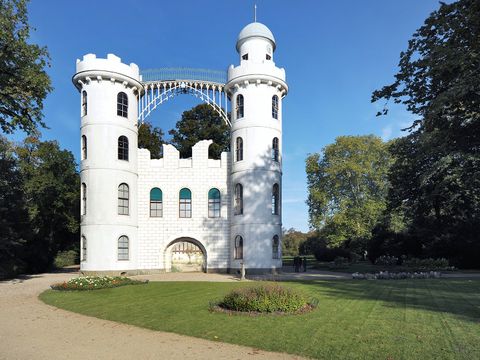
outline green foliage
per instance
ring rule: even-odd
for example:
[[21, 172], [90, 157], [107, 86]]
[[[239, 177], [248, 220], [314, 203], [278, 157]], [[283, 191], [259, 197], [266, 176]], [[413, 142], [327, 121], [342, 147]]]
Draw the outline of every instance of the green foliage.
[[64, 292], [49, 290], [40, 295], [40, 299], [50, 305], [89, 316], [145, 328], [246, 346], [258, 349], [299, 355], [307, 358], [328, 359], [463, 359], [467, 360], [480, 358], [479, 310], [480, 306], [480, 279], [460, 279], [408, 280], [398, 281], [362, 281], [354, 280], [289, 282], [284, 285], [296, 289], [310, 297], [319, 299], [319, 306], [313, 311], [297, 316], [232, 316], [227, 313], [211, 312], [207, 306], [213, 297], [222, 296], [240, 287], [266, 284], [262, 282], [152, 282], [143, 286], [131, 286], [95, 291], [68, 291]]
[[24, 271], [25, 267], [25, 263], [22, 258], [22, 252], [26, 244], [31, 238], [31, 234], [28, 227], [29, 221], [25, 198], [23, 192], [23, 181], [14, 152], [12, 144], [5, 138], [0, 135], [0, 279], [12, 276], [17, 273]]
[[207, 104], [201, 104], [188, 111], [185, 111], [182, 115], [182, 119], [177, 122], [176, 129], [169, 130], [169, 134], [172, 135], [171, 144], [175, 146], [180, 153], [180, 156], [186, 158], [192, 156], [192, 146], [202, 140], [212, 140], [213, 142], [209, 149], [209, 157], [219, 159], [222, 152], [229, 151], [230, 145], [230, 130], [221, 117]]
[[448, 270], [452, 270], [455, 268], [450, 267], [448, 259], [442, 258], [437, 259], [429, 258], [423, 259], [415, 258], [411, 258], [403, 261], [403, 266], [415, 269], [421, 271]]
[[322, 154], [312, 154], [306, 160], [306, 167], [309, 196], [307, 201], [309, 208], [310, 223], [312, 227], [318, 230], [329, 246], [334, 247], [346, 245], [359, 252], [363, 251], [366, 247], [366, 242], [370, 239], [372, 230], [377, 223], [385, 208], [385, 200], [389, 186], [387, 178], [391, 160], [387, 145], [378, 137], [370, 135], [368, 136], [342, 136], [337, 138], [334, 144], [329, 145], [323, 149]]
[[[390, 148], [395, 160], [390, 172], [391, 189], [388, 199], [388, 212], [401, 213], [407, 226], [395, 247], [402, 247], [404, 241], [418, 242], [422, 252], [415, 255], [450, 258], [457, 265], [468, 267], [477, 267], [480, 254], [480, 239], [478, 235], [480, 220], [480, 99], [478, 95], [480, 91], [480, 41], [480, 2], [473, 0], [462, 0], [449, 4], [441, 3], [440, 8], [427, 18], [424, 25], [417, 30], [409, 42], [408, 49], [400, 54], [399, 70], [393, 83], [373, 93], [372, 102], [383, 99], [405, 104], [408, 110], [418, 116], [410, 129], [409, 135], [394, 142]], [[381, 229], [385, 235], [381, 240], [389, 242], [388, 228]], [[382, 114], [387, 114], [389, 108], [385, 108]]]
[[302, 244], [307, 240], [308, 234], [298, 231], [293, 228], [287, 230], [283, 229], [282, 244], [282, 254], [285, 256], [294, 256], [299, 255], [299, 250]]
[[394, 266], [398, 264], [399, 260], [399, 258], [394, 256], [385, 255], [381, 255], [383, 256], [378, 257], [375, 262], [376, 265], [385, 266]]
[[23, 180], [23, 190], [25, 198], [28, 203], [29, 225], [33, 232], [33, 240], [29, 244], [26, 259], [28, 265], [27, 272], [39, 272], [48, 269], [53, 263], [54, 257], [59, 250], [70, 249], [78, 242], [79, 234], [79, 194], [80, 182], [73, 155], [70, 151], [60, 149], [59, 144], [55, 141], [48, 141], [42, 142], [37, 138], [30, 137], [25, 139], [22, 145], [18, 146], [16, 150], [19, 161], [19, 166]]
[[314, 254], [316, 259], [319, 261], [327, 261], [329, 262], [334, 261], [339, 258], [350, 260], [352, 259], [352, 255], [350, 251], [346, 249], [342, 248], [334, 248], [321, 247], [317, 248]]
[[82, 277], [73, 278], [65, 282], [51, 285], [52, 290], [59, 290], [63, 291], [70, 290], [96, 290], [108, 288], [113, 288], [128, 285], [134, 285], [145, 284], [146, 282], [137, 280], [133, 280], [129, 278], [125, 277], [96, 276], [95, 276], [88, 276]]
[[70, 250], [78, 246], [79, 214], [79, 178], [73, 156], [69, 151], [61, 150], [55, 141], [42, 142], [36, 138], [27, 138], [22, 145], [15, 145], [4, 138], [0, 138], [0, 277], [9, 277], [22, 272], [41, 272], [50, 268], [58, 251]]
[[243, 312], [259, 312], [264, 313], [281, 312], [290, 313], [298, 311], [307, 306], [307, 302], [304, 296], [298, 292], [288, 288], [282, 287], [278, 285], [264, 285], [260, 286], [250, 287], [235, 290], [226, 295], [218, 304], [219, 307], [229, 310]]
[[69, 250], [65, 251], [61, 251], [56, 254], [54, 261], [54, 266], [59, 269], [68, 266], [79, 264], [79, 252], [76, 250]]
[[43, 100], [52, 89], [50, 78], [43, 69], [48, 65], [49, 56], [46, 48], [33, 44], [28, 43], [31, 28], [28, 23], [27, 0], [0, 0], [0, 126], [3, 132], [10, 133], [17, 129], [23, 130], [28, 134], [36, 133], [37, 125], [46, 126], [42, 121]]
[[159, 128], [153, 126], [150, 122], [146, 121], [140, 125], [138, 129], [138, 147], [140, 148], [149, 149], [151, 158], [156, 159], [161, 158], [162, 154], [162, 144], [165, 143], [163, 138], [164, 132]]

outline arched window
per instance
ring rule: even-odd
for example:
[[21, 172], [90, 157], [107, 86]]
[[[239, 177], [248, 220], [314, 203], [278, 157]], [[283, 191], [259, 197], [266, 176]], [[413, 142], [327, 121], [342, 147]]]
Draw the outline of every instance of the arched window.
[[117, 115], [120, 116], [124, 117], [128, 117], [128, 99], [127, 95], [123, 92], [119, 92], [117, 96]]
[[125, 136], [120, 136], [118, 139], [118, 159], [120, 160], [124, 160], [128, 161], [129, 159], [129, 145], [128, 138]]
[[279, 186], [278, 184], [274, 184], [273, 186], [272, 193], [272, 215], [279, 215]]
[[192, 208], [191, 191], [187, 188], [182, 188], [179, 193], [179, 217], [182, 218], [191, 218], [192, 216]]
[[87, 93], [84, 89], [84, 91], [82, 91], [82, 102], [81, 109], [82, 117], [86, 115], [87, 115]]
[[129, 260], [129, 240], [127, 236], [121, 236], [118, 240], [118, 260]]
[[234, 209], [234, 213], [235, 215], [239, 215], [243, 214], [243, 186], [240, 184], [236, 184], [235, 186], [235, 190]]
[[243, 95], [239, 94], [236, 98], [236, 118], [239, 119], [244, 117], [244, 99]]
[[82, 195], [81, 213], [82, 215], [86, 215], [87, 207], [87, 187], [85, 183], [82, 183], [81, 189]]
[[88, 159], [87, 158], [87, 137], [84, 135], [82, 135], [81, 153], [82, 160]]
[[82, 261], [86, 261], [87, 259], [87, 241], [86, 237], [82, 235], [81, 240], [81, 249], [82, 247], [81, 259]]
[[123, 183], [119, 185], [118, 190], [118, 214], [121, 215], [129, 215], [129, 188], [127, 184]]
[[272, 160], [278, 162], [279, 160], [279, 140], [276, 136], [272, 141], [272, 151], [271, 156]]
[[234, 251], [234, 258], [237, 259], [243, 259], [243, 238], [239, 235], [238, 234], [235, 238]]
[[275, 259], [279, 259], [279, 239], [278, 235], [275, 235], [272, 240], [272, 258]]
[[152, 188], [150, 192], [150, 217], [162, 217], [163, 215], [163, 196], [162, 191], [158, 188]]
[[220, 217], [221, 201], [220, 192], [217, 188], [213, 188], [209, 190], [208, 195], [208, 216], [211, 218], [215, 218]]
[[279, 100], [279, 99], [277, 95], [274, 95], [272, 98], [272, 116], [274, 119], [278, 119]]
[[243, 160], [243, 140], [241, 137], [237, 137], [236, 140], [236, 161], [240, 161]]

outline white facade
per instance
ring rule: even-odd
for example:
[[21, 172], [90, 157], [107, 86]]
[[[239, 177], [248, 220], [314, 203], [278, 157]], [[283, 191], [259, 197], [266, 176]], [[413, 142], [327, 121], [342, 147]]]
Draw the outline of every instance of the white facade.
[[[82, 192], [81, 243], [82, 252], [81, 271], [88, 273], [108, 272], [117, 273], [159, 272], [172, 270], [172, 248], [181, 241], [195, 244], [204, 254], [204, 271], [236, 272], [244, 264], [247, 273], [274, 271], [281, 266], [282, 101], [288, 90], [285, 80], [285, 70], [276, 67], [273, 61], [275, 41], [270, 30], [260, 23], [253, 23], [246, 26], [239, 35], [237, 46], [241, 65], [228, 68], [228, 80], [225, 88], [231, 100], [231, 153], [223, 153], [220, 160], [208, 159], [209, 140], [201, 141], [192, 148], [192, 158], [180, 159], [178, 151], [171, 145], [164, 145], [163, 159], [150, 159], [150, 151], [137, 148], [138, 126], [138, 101], [144, 90], [138, 65], [124, 65], [116, 55], [109, 54], [106, 59], [101, 59], [92, 54], [85, 55], [82, 61], [77, 60], [77, 71], [72, 80], [81, 94], [81, 144], [82, 148], [81, 173]], [[217, 189], [220, 194], [220, 200], [209, 194], [218, 194]]]

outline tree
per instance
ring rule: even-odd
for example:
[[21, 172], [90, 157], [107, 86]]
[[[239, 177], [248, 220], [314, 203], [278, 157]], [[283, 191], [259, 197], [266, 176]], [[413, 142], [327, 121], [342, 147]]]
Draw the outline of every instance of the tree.
[[22, 256], [22, 251], [31, 237], [28, 215], [24, 195], [22, 189], [23, 183], [21, 175], [18, 169], [18, 164], [14, 154], [14, 150], [12, 144], [5, 138], [0, 136], [0, 279], [11, 276], [24, 270], [25, 266]]
[[138, 133], [138, 147], [141, 148], [148, 149], [150, 152], [151, 158], [158, 159], [162, 156], [162, 144], [166, 142], [163, 139], [164, 132], [158, 127], [154, 127], [150, 122], [144, 122], [139, 126]]
[[299, 249], [302, 244], [306, 241], [308, 234], [302, 232], [294, 229], [295, 228], [291, 228], [287, 230], [283, 229], [282, 244], [282, 254], [288, 256], [295, 256], [299, 255]]
[[378, 221], [385, 207], [388, 184], [387, 176], [391, 161], [387, 146], [381, 139], [372, 135], [367, 136], [339, 136], [334, 143], [324, 148], [321, 155], [317, 153], [308, 156], [306, 163], [307, 181], [309, 193], [308, 201], [310, 222], [311, 227], [319, 231], [322, 238], [326, 240], [329, 247], [347, 246], [359, 252], [366, 248], [366, 243], [371, 236], [371, 231]]
[[201, 104], [188, 111], [185, 111], [182, 115], [182, 119], [176, 123], [176, 129], [169, 130], [169, 134], [172, 135], [171, 143], [179, 150], [181, 157], [192, 157], [192, 146], [201, 140], [212, 140], [213, 142], [209, 149], [209, 156], [216, 159], [220, 158], [221, 153], [225, 151], [229, 151], [230, 145], [230, 130], [221, 117], [207, 104]]
[[35, 133], [38, 125], [45, 126], [42, 120], [43, 101], [52, 89], [50, 78], [43, 69], [48, 65], [49, 56], [46, 48], [33, 44], [28, 44], [30, 29], [28, 21], [26, 0], [0, 0], [0, 126], [3, 132], [10, 133], [19, 128], [29, 134]]
[[[373, 93], [371, 101], [386, 100], [404, 104], [417, 118], [409, 129], [410, 133], [392, 144], [391, 150], [395, 158], [390, 177], [392, 185], [388, 200], [389, 211], [401, 211], [408, 222], [407, 232], [418, 240], [425, 256], [444, 256], [461, 266], [477, 266], [480, 255], [480, 239], [478, 235], [480, 223], [480, 74], [478, 70], [480, 66], [480, 3], [475, 0], [461, 0], [450, 4], [441, 3], [440, 8], [429, 16], [423, 25], [414, 33], [406, 51], [400, 54], [399, 70], [393, 83]], [[386, 107], [379, 115], [385, 115], [389, 112]]]
[[60, 149], [59, 144], [55, 141], [48, 141], [42, 142], [37, 138], [30, 137], [25, 139], [24, 143], [16, 149], [19, 160], [19, 167], [23, 180], [23, 192], [28, 205], [29, 225], [33, 232], [33, 240], [26, 244], [25, 259], [29, 272], [38, 272], [47, 270], [52, 264], [57, 251], [71, 249], [78, 243], [79, 233], [79, 195], [80, 182], [73, 155], [70, 151]]

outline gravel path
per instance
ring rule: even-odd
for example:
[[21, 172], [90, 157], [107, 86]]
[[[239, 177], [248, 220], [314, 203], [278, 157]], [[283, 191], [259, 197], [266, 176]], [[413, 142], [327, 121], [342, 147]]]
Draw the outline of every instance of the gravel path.
[[[301, 359], [290, 355], [267, 352], [251, 348], [206, 340], [169, 333], [153, 331], [132, 326], [85, 316], [69, 312], [46, 305], [38, 299], [38, 294], [55, 282], [60, 282], [73, 277], [77, 273], [56, 273], [35, 275], [8, 281], [0, 281], [0, 359], [10, 360], [17, 359], [25, 360], [58, 359], [140, 359], [292, 359]], [[149, 280], [238, 281], [229, 276], [200, 274], [167, 274], [163, 275], [148, 276]]]

